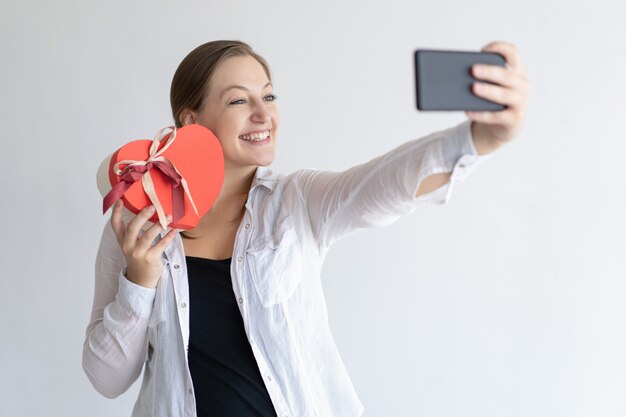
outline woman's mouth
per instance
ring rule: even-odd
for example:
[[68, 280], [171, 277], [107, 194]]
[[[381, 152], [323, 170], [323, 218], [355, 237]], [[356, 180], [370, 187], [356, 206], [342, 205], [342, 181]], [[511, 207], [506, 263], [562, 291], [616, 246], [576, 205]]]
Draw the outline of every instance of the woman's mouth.
[[265, 131], [255, 132], [247, 134], [241, 135], [240, 134], [239, 139], [241, 139], [245, 141], [256, 143], [262, 142], [269, 141], [270, 136], [270, 132], [271, 131], [267, 130]]

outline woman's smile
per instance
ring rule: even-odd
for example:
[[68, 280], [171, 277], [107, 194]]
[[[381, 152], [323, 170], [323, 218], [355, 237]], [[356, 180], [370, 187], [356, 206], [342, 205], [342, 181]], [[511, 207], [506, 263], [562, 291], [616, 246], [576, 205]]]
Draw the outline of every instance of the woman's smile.
[[239, 136], [239, 139], [258, 145], [263, 144], [269, 143], [271, 141], [271, 137], [270, 130], [262, 130], [260, 131], [256, 131], [244, 134]]

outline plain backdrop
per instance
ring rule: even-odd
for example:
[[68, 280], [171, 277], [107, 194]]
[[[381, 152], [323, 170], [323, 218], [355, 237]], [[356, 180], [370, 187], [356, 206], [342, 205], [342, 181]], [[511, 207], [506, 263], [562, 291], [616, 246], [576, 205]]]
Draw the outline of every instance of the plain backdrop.
[[0, 288], [0, 416], [129, 416], [137, 394], [138, 383], [118, 399], [108, 400], [96, 393], [81, 370], [81, 351], [93, 295], [93, 265], [101, 230], [109, 215], [103, 217], [94, 175], [101, 160], [128, 140], [152, 137], [160, 127], [170, 124], [169, 85], [177, 64], [192, 48], [212, 39], [240, 39], [249, 43], [271, 63], [282, 121], [275, 171], [286, 172], [308, 167], [338, 170], [368, 160], [410, 139], [463, 122], [463, 113], [422, 113], [415, 110], [412, 53], [417, 47], [478, 50], [493, 39], [516, 43], [527, 67], [532, 89], [525, 127], [517, 140], [495, 154], [455, 190], [449, 204], [425, 206], [389, 227], [361, 232], [337, 243], [322, 270], [332, 330], [368, 417], [528, 416], [563, 417], [622, 417], [626, 415], [626, 296], [624, 242], [626, 234], [626, 144], [623, 123], [626, 106], [626, 3], [620, 0], [585, 2], [542, 0], [337, 1], [329, 2], [265, 1], [27, 1], [3, 2], [0, 14], [2, 138], [0, 152], [1, 267]]

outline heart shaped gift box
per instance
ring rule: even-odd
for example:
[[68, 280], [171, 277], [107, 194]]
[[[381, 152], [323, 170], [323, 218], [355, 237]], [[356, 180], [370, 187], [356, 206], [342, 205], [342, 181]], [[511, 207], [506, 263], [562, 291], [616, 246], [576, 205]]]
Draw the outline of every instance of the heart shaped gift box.
[[[104, 198], [103, 207], [104, 212], [120, 197], [126, 208], [136, 214], [149, 205], [154, 205], [157, 210], [154, 216], [149, 220], [154, 223], [160, 222], [162, 226], [186, 230], [194, 228], [203, 216], [211, 207], [219, 195], [224, 178], [224, 162], [222, 149], [218, 140], [211, 131], [201, 125], [193, 124], [178, 129], [171, 127], [162, 129], [153, 140], [138, 140], [127, 143], [103, 161], [98, 172], [98, 187]], [[168, 226], [165, 219], [168, 214], [172, 216], [172, 221]], [[172, 129], [170, 133], [164, 133], [168, 129]]]

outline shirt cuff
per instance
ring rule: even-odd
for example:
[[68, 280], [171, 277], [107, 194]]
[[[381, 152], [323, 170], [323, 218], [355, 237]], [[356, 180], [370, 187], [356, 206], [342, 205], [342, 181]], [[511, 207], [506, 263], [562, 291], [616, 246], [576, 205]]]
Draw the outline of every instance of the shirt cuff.
[[454, 128], [454, 138], [457, 142], [460, 155], [457, 155], [457, 160], [452, 171], [452, 181], [460, 181], [464, 179], [481, 163], [490, 157], [492, 154], [480, 155], [478, 154], [473, 141], [471, 130], [471, 121], [467, 120]]
[[440, 167], [433, 171], [440, 172], [451, 172], [451, 177], [449, 182], [430, 193], [420, 196], [415, 200], [421, 203], [444, 204], [450, 199], [453, 185], [464, 180], [479, 165], [484, 161], [489, 158], [491, 154], [483, 155], [478, 154], [474, 145], [471, 130], [471, 121], [468, 120], [450, 129], [448, 133], [437, 145], [439, 148], [437, 153], [441, 156]]
[[144, 318], [149, 318], [151, 314], [156, 292], [156, 288], [148, 288], [135, 284], [126, 278], [123, 273], [119, 273], [119, 285], [116, 300], [119, 304], [135, 315]]

